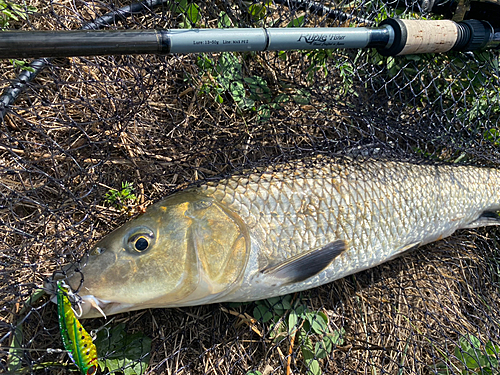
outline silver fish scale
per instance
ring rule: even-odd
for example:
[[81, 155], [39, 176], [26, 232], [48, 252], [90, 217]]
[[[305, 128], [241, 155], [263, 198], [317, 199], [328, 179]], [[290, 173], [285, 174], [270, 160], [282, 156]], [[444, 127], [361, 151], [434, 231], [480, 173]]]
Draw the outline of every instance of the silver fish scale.
[[259, 244], [259, 268], [278, 263], [293, 256], [325, 245], [339, 239], [347, 241], [348, 249], [320, 277], [322, 282], [331, 277], [338, 278], [378, 264], [407, 249], [410, 244], [427, 243], [446, 236], [476, 220], [484, 210], [500, 210], [500, 172], [492, 169], [457, 166], [430, 166], [396, 162], [366, 161], [359, 163], [348, 160], [338, 161], [322, 157], [308, 162], [299, 162], [244, 175], [234, 176], [216, 183], [209, 183], [199, 188], [203, 194], [212, 196], [238, 214], [248, 226], [252, 240]]

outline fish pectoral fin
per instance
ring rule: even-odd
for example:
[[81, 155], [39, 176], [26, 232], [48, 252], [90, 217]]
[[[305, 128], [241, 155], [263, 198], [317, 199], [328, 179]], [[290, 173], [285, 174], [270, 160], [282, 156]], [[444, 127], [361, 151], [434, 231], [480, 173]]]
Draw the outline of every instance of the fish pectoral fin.
[[475, 220], [463, 227], [469, 229], [487, 226], [500, 225], [500, 217], [497, 212], [491, 211], [485, 211]]
[[341, 240], [337, 240], [323, 247], [311, 250], [304, 254], [300, 254], [281, 263], [265, 268], [260, 271], [261, 275], [265, 278], [266, 283], [270, 283], [274, 286], [279, 286], [303, 281], [319, 273], [329, 266], [334, 259], [345, 251], [347, 247], [345, 241]]

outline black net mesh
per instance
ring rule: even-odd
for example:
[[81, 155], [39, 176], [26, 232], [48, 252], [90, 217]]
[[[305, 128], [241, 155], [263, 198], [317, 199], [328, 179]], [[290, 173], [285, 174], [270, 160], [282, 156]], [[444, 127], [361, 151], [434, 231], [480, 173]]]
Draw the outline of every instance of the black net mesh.
[[[46, 296], [26, 307], [25, 302], [52, 272], [78, 260], [97, 241], [148, 205], [190, 184], [252, 167], [319, 154], [344, 154], [407, 160], [458, 162], [472, 165], [500, 167], [500, 109], [498, 52], [384, 57], [371, 50], [316, 51], [87, 57], [38, 60], [46, 68], [35, 72], [18, 60], [1, 62], [4, 118], [0, 130], [0, 371], [15, 373], [67, 373], [71, 367], [67, 355], [55, 349], [62, 349], [55, 305]], [[83, 320], [86, 329], [123, 330], [128, 336], [115, 342], [101, 341], [100, 355], [116, 362], [115, 368], [125, 373], [206, 374], [354, 374], [495, 374], [499, 373], [500, 317], [500, 258], [497, 228], [466, 230], [377, 267], [301, 294], [247, 304], [220, 304], [188, 308], [146, 310], [118, 315], [108, 325], [104, 319]], [[426, 12], [419, 3], [371, 1], [310, 2], [298, 1], [151, 1], [131, 10], [129, 1], [39, 1], [13, 2], [0, 0], [0, 21], [6, 29], [61, 30], [82, 28], [131, 29], [214, 27], [363, 26], [394, 16], [414, 19], [442, 17]], [[120, 191], [123, 183], [133, 183], [135, 198], [113, 205], [105, 196], [112, 188]], [[152, 349], [141, 350], [150, 337]], [[115, 11], [89, 27], [89, 22]]]

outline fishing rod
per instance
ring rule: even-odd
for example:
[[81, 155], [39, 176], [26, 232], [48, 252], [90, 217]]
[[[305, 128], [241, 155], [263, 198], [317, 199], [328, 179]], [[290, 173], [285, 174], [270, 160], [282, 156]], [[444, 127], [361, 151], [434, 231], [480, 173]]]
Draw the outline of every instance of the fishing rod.
[[184, 53], [258, 51], [320, 49], [375, 48], [383, 55], [390, 56], [425, 53], [440, 53], [450, 51], [473, 51], [483, 49], [500, 49], [500, 28], [495, 28], [488, 21], [468, 20], [457, 22], [446, 20], [411, 20], [390, 18], [383, 21], [379, 27], [333, 28], [324, 27], [314, 28], [252, 28], [206, 29], [134, 30], [85, 30], [63, 31], [8, 31], [0, 33], [0, 58], [60, 57], [159, 53], [157, 54]]
[[[415, 11], [425, 15], [429, 13], [440, 14], [457, 22], [467, 19], [477, 19], [486, 20], [496, 28], [500, 19], [500, 0], [487, 0], [464, 2], [464, 0], [417, 0], [412, 3]], [[4, 91], [0, 97], [0, 123], [13, 103], [26, 88], [47, 65], [52, 61], [53, 56], [46, 58], [38, 58], [30, 63], [30, 70], [22, 70], [17, 77]], [[97, 30], [127, 19], [133, 15], [145, 14], [158, 7], [165, 6], [170, 0], [143, 0], [142, 2], [134, 3], [112, 11], [82, 25], [82, 30]], [[339, 9], [330, 8], [321, 3], [311, 0], [274, 0], [274, 2], [295, 9], [319, 15], [342, 22], [347, 21], [357, 22], [366, 26], [373, 26], [375, 21], [345, 12]], [[406, 2], [402, 2], [398, 0], [383, 0], [388, 7], [396, 7], [406, 6]], [[470, 47], [475, 47], [475, 43], [471, 43]], [[402, 40], [408, 36], [402, 35]], [[475, 39], [482, 39], [480, 35]], [[389, 47], [387, 52], [392, 52]], [[8, 47], [12, 49], [13, 45]], [[467, 44], [464, 49], [467, 49]]]

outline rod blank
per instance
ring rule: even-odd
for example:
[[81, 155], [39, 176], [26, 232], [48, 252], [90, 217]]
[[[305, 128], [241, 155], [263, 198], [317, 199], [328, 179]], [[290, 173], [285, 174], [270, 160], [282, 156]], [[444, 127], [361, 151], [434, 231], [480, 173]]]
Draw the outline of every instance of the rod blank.
[[500, 44], [500, 32], [484, 21], [466, 21], [458, 23], [449, 20], [429, 21], [387, 19], [379, 27], [339, 28], [263, 28], [143, 30], [108, 31], [104, 30], [48, 31], [17, 31], [0, 33], [0, 58], [66, 57], [80, 56], [138, 54], [160, 53], [158, 54], [243, 51], [366, 48], [375, 48], [384, 55], [395, 55], [444, 52], [451, 50], [473, 50], [483, 48], [497, 48]]
[[0, 58], [59, 57], [105, 55], [137, 54], [158, 53], [162, 54], [237, 51], [250, 51], [339, 48], [362, 48], [386, 45], [391, 37], [391, 27], [385, 26], [380, 28], [270, 28], [246, 29], [242, 28], [226, 29], [194, 29], [154, 30], [94, 31], [86, 30], [64, 31], [21, 31], [0, 33]]

